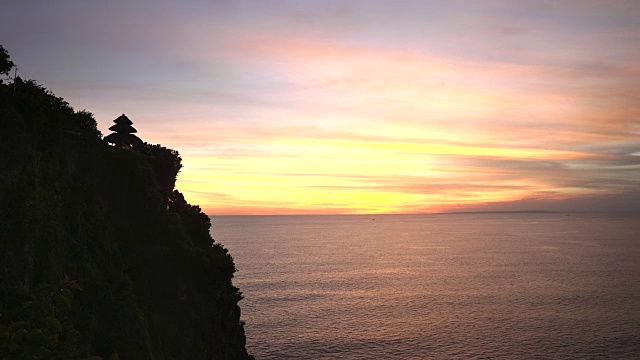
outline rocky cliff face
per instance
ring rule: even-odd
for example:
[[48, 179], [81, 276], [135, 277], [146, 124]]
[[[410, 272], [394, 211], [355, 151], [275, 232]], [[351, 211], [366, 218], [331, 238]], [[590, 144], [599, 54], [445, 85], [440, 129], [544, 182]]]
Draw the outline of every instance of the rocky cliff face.
[[[90, 112], [76, 112], [65, 102], [35, 83], [19, 81], [18, 87], [0, 84], [0, 333], [0, 358], [80, 359], [95, 356], [128, 359], [248, 359], [238, 303], [242, 295], [232, 284], [235, 263], [225, 248], [214, 242], [202, 247], [202, 232], [194, 233], [192, 224], [207, 228], [209, 224], [197, 224], [199, 218], [189, 218], [191, 213], [170, 210], [159, 193], [156, 175], [147, 157], [134, 151], [110, 147], [102, 140]], [[199, 208], [184, 203], [186, 207], [198, 212]]]

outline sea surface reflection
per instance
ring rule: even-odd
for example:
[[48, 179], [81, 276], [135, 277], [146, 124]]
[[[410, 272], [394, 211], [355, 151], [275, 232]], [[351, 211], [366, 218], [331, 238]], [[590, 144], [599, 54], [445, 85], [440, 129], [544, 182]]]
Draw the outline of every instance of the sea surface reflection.
[[242, 318], [246, 323], [249, 351], [259, 359], [415, 359], [438, 358], [482, 359], [487, 358], [531, 359], [628, 359], [640, 357], [640, 216], [532, 213], [526, 214], [369, 215], [363, 216], [212, 216], [214, 238], [230, 250], [239, 270], [234, 281], [246, 298], [241, 302]]

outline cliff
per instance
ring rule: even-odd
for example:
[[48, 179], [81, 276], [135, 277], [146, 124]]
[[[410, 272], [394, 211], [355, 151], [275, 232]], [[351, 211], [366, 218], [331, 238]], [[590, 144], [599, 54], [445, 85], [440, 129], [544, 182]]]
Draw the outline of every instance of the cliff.
[[231, 284], [235, 266], [228, 251], [212, 240], [208, 232], [210, 223], [199, 207], [188, 204], [178, 191], [167, 194], [151, 156], [132, 150], [114, 148], [102, 141], [93, 116], [86, 111], [76, 112], [63, 100], [36, 83], [18, 79], [16, 84], [0, 84], [0, 358], [23, 359], [99, 359], [248, 359], [238, 303], [242, 294]]

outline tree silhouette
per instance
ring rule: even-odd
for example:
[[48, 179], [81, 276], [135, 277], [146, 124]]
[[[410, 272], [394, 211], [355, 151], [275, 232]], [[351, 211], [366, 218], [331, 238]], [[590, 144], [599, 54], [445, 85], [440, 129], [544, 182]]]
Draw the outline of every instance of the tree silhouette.
[[10, 57], [6, 49], [1, 45], [0, 46], [0, 75], [6, 75], [15, 65], [10, 59]]
[[150, 165], [154, 171], [159, 190], [165, 205], [167, 205], [170, 197], [174, 189], [178, 173], [182, 167], [181, 158], [177, 151], [162, 146], [158, 144], [154, 145], [144, 142], [133, 146], [134, 150], [146, 156]]
[[97, 123], [94, 116], [91, 112], [85, 110], [81, 110], [74, 113], [72, 118], [74, 127], [84, 133], [93, 136], [98, 137], [102, 136], [101, 132], [97, 129]]
[[137, 130], [131, 126], [133, 122], [123, 114], [121, 116], [114, 120], [115, 125], [112, 126], [108, 129], [114, 132], [104, 138], [104, 140], [116, 146], [125, 148], [129, 148], [134, 145], [141, 144], [142, 140], [132, 133], [137, 133]]
[[176, 213], [180, 216], [185, 227], [194, 245], [203, 248], [210, 248], [214, 242], [210, 235], [211, 221], [209, 217], [203, 213], [201, 208], [197, 205], [192, 205], [187, 202], [184, 197], [183, 194], [176, 190], [174, 190], [169, 200], [169, 210]]

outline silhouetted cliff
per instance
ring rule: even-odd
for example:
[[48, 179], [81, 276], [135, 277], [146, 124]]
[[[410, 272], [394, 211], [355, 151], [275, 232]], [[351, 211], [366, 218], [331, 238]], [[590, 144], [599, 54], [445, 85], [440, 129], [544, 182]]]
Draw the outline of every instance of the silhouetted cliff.
[[137, 151], [112, 147], [103, 142], [91, 113], [74, 111], [66, 102], [34, 82], [18, 80], [0, 85], [0, 336], [0, 358], [24, 359], [77, 359], [93, 357], [132, 359], [246, 359], [245, 337], [238, 304], [242, 294], [232, 284], [234, 264], [226, 249], [210, 240], [208, 218], [176, 192], [167, 199], [166, 184], [160, 189], [154, 157]]

